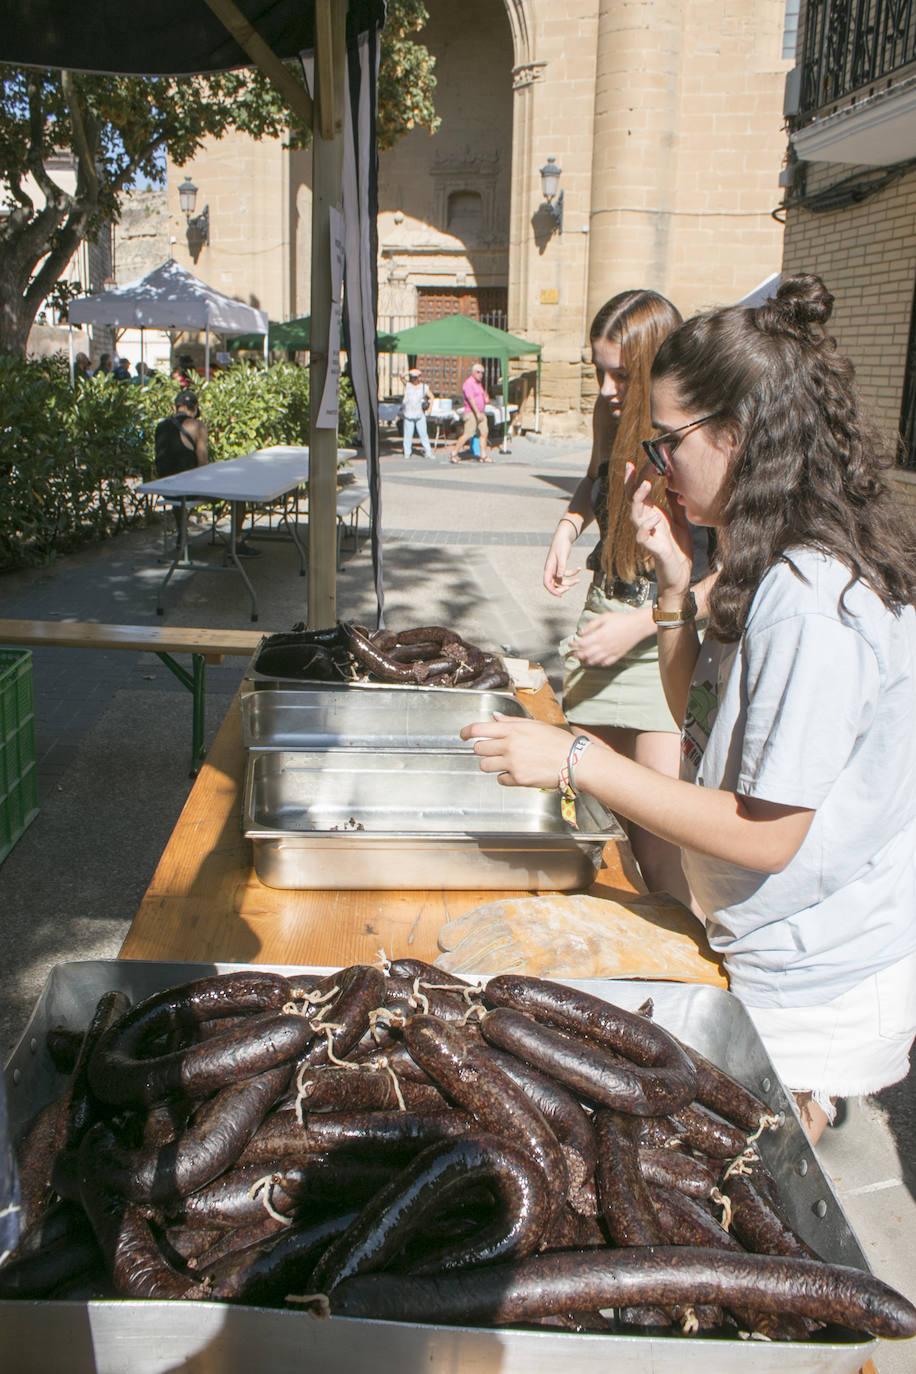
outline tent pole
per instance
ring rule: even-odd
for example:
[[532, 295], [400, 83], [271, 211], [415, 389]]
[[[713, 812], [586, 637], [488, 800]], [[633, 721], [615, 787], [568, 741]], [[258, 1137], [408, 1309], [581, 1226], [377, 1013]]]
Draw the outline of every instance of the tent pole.
[[147, 385], [145, 360], [144, 351], [144, 330], [142, 324], [140, 327], [140, 361], [143, 366], [143, 373], [141, 377], [141, 385], [143, 386]]
[[535, 432], [540, 433], [540, 410], [541, 388], [541, 373], [542, 357], [539, 353], [538, 357], [537, 372], [536, 399]]
[[210, 376], [210, 341], [209, 318], [209, 310], [208, 308], [205, 329], [205, 380], [209, 382]]
[[70, 382], [72, 388], [75, 384], [75, 363], [74, 354], [72, 325], [68, 322], [68, 338], [69, 364]]
[[316, 427], [329, 364], [332, 275], [329, 207], [342, 208], [344, 106], [346, 79], [346, 3], [316, 0], [315, 13], [314, 93], [316, 112], [312, 142], [312, 188], [310, 374], [308, 626], [314, 629], [332, 627], [336, 620], [336, 536], [337, 430]]
[[503, 402], [504, 430], [502, 448], [502, 452], [507, 453], [510, 451], [509, 444], [509, 422], [508, 399], [508, 383], [507, 379], [508, 361], [508, 354], [503, 363], [502, 374], [502, 392]]
[[269, 335], [266, 330], [264, 335], [263, 350], [265, 372], [269, 368]]

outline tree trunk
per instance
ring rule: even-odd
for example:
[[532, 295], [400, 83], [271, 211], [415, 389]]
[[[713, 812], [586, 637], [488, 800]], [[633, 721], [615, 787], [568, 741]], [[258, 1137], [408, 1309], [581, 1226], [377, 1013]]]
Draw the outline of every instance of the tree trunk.
[[0, 250], [0, 352], [7, 351], [21, 355], [25, 354], [28, 336], [38, 308], [38, 303], [30, 304], [26, 298], [30, 274], [19, 266], [16, 253]]

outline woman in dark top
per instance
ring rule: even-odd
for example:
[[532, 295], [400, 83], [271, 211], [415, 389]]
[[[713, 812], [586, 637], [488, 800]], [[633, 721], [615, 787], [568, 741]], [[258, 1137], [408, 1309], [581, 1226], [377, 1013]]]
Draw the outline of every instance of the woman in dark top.
[[155, 465], [157, 477], [166, 477], [208, 463], [208, 440], [206, 423], [199, 417], [199, 407], [197, 395], [189, 390], [182, 390], [176, 396], [174, 402], [174, 414], [159, 422], [155, 432]]

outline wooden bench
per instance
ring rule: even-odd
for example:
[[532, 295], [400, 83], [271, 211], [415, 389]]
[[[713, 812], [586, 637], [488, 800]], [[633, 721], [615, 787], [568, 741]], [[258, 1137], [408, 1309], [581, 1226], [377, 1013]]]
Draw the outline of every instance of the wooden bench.
[[337, 522], [337, 552], [336, 561], [337, 571], [341, 568], [342, 541], [345, 533], [353, 536], [354, 547], [358, 552], [359, 542], [359, 522], [360, 512], [367, 506], [370, 496], [369, 488], [361, 486], [349, 486], [338, 489], [336, 506]]
[[[177, 628], [102, 624], [91, 622], [12, 620], [0, 620], [0, 644], [30, 647], [51, 647], [154, 652], [191, 693], [193, 693], [191, 776], [197, 776], [205, 753], [204, 745], [206, 665], [220, 663], [225, 656], [251, 656], [263, 637], [260, 631], [225, 629]], [[190, 653], [192, 661], [191, 673], [171, 656], [176, 653]]]

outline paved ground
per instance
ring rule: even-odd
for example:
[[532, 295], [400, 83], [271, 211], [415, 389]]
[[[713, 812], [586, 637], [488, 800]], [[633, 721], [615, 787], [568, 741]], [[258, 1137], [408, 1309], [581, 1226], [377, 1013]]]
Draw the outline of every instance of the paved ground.
[[[0, 869], [0, 1053], [6, 1059], [50, 970], [56, 962], [115, 956], [191, 786], [187, 777], [191, 711], [189, 695], [154, 655], [47, 649], [33, 654], [40, 814]], [[383, 459], [383, 519], [387, 624], [392, 628], [445, 622], [473, 641], [541, 661], [557, 686], [556, 644], [573, 624], [580, 597], [559, 603], [544, 592], [539, 578], [550, 534], [588, 458], [582, 443], [520, 440], [493, 465], [449, 465], [443, 448], [431, 462], [390, 452]], [[821, 1156], [875, 1271], [916, 1299], [916, 1261], [906, 1237], [916, 1233], [916, 1075], [876, 1098], [850, 1103], [841, 1123], [824, 1138]], [[37, 571], [0, 576], [0, 616], [157, 625], [154, 596], [163, 572], [159, 527], [125, 535]], [[198, 574], [177, 576], [168, 590], [166, 625], [250, 628], [248, 597], [239, 579]], [[306, 616], [305, 588], [291, 546], [274, 545], [248, 567], [260, 602], [259, 630], [285, 630]], [[375, 607], [368, 544], [347, 555], [338, 583], [338, 616], [374, 624]], [[244, 660], [208, 669], [208, 735], [211, 739], [244, 672]], [[913, 1374], [916, 1352], [909, 1344], [883, 1347], [877, 1361], [880, 1374]]]

